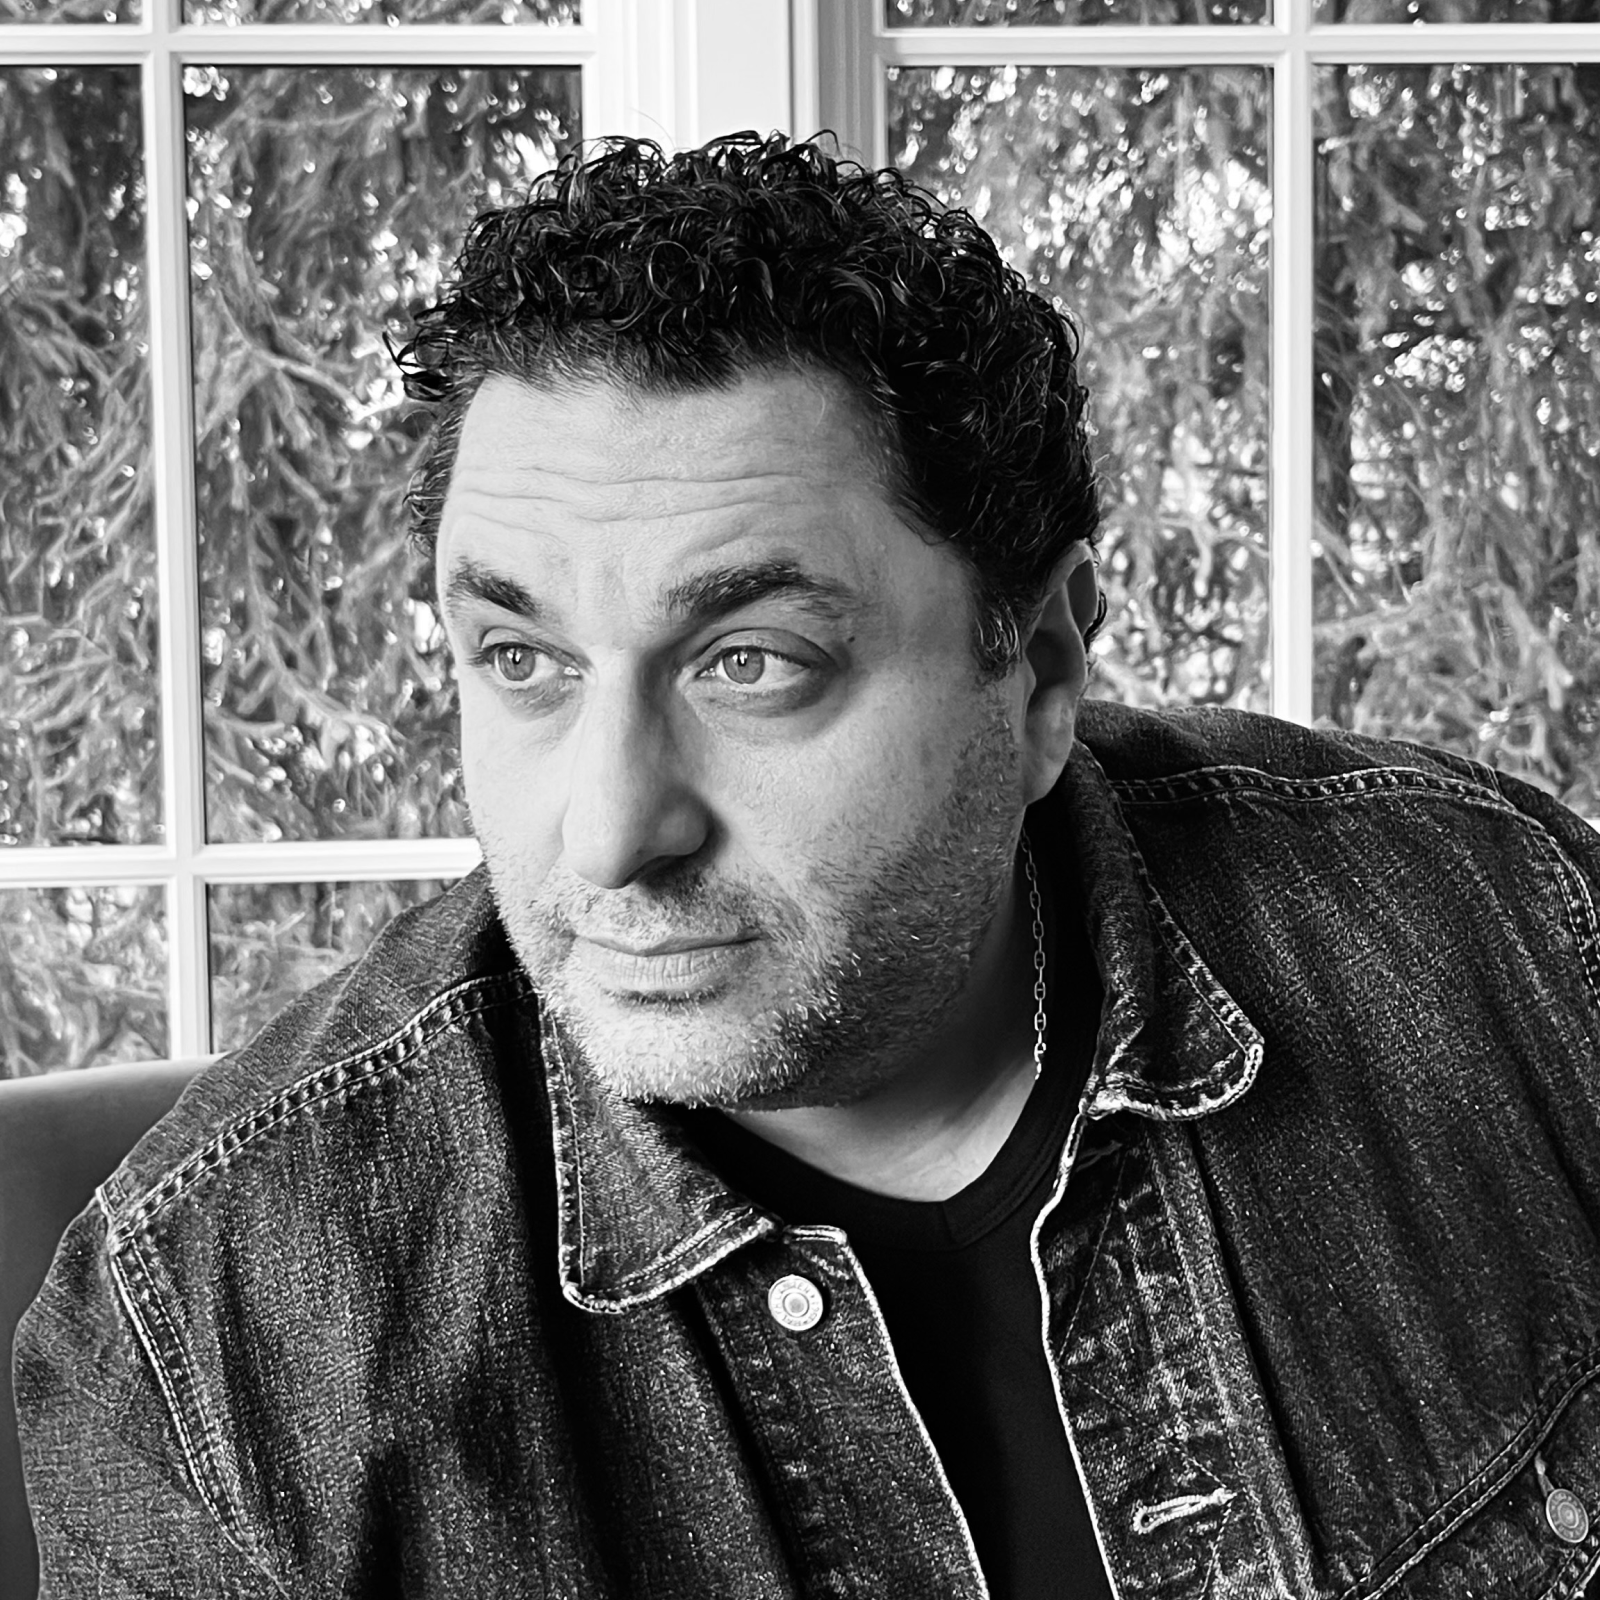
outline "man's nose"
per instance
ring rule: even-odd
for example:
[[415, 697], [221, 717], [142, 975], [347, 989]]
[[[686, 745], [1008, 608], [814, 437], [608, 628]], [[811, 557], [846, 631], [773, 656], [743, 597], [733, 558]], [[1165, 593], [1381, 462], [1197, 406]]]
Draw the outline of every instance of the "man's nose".
[[620, 888], [659, 864], [693, 855], [706, 842], [711, 819], [666, 716], [640, 693], [618, 689], [592, 694], [570, 735], [571, 758], [563, 826], [563, 853], [567, 868], [601, 888]]

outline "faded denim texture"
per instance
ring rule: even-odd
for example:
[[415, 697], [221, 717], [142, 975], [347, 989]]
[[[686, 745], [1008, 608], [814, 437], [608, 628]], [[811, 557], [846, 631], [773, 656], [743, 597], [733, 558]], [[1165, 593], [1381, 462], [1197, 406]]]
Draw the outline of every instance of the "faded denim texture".
[[[1452, 757], [1225, 712], [1152, 714], [1087, 703], [1066, 777], [1028, 819], [1046, 871], [1080, 875], [1106, 991], [1097, 1058], [1063, 1158], [1094, 1201], [1074, 1225], [1048, 1207], [1035, 1227], [1051, 1354], [1094, 1518], [1117, 1589], [1125, 1597], [1574, 1597], [1600, 1562], [1600, 958], [1600, 840], [1542, 794]], [[252, 1046], [206, 1071], [75, 1220], [18, 1338], [14, 1379], [49, 1595], [959, 1597], [984, 1594], [964, 1523], [901, 1382], [870, 1290], [842, 1234], [761, 1214], [701, 1164], [670, 1113], [616, 1103], [542, 1047], [537, 1005], [505, 942], [481, 873], [392, 925], [363, 962], [295, 1005]], [[793, 1272], [822, 1287], [827, 1312], [809, 1332], [787, 1332], [767, 1311], [768, 1286]], [[1591, 1531], [1569, 1544], [1546, 1521], [1546, 1481], [1579, 1497]]]

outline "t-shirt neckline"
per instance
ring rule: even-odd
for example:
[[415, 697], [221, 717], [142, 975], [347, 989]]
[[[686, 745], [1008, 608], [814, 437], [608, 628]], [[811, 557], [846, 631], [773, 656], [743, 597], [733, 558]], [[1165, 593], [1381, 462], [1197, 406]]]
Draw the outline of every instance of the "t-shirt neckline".
[[[983, 1172], [956, 1193], [942, 1200], [924, 1201], [884, 1195], [834, 1177], [798, 1159], [716, 1111], [705, 1109], [684, 1113], [690, 1130], [722, 1178], [791, 1225], [822, 1223], [840, 1227], [860, 1241], [891, 1248], [937, 1251], [965, 1249], [1005, 1225], [1059, 1159], [1092, 1062], [1099, 1022], [1099, 983], [1094, 958], [1080, 910], [1073, 904], [1058, 915], [1057, 898], [1041, 880], [1047, 948], [1047, 1042], [1042, 1071], [1008, 1137]], [[1068, 986], [1059, 975], [1072, 972], [1080, 979]]]

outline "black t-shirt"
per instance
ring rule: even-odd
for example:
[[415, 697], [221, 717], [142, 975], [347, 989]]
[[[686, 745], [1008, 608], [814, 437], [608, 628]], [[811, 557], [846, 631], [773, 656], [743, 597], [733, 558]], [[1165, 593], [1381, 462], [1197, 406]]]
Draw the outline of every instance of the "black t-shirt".
[[[882, 1196], [829, 1177], [714, 1112], [690, 1113], [691, 1126], [708, 1159], [731, 1184], [791, 1224], [827, 1223], [844, 1229], [879, 1301], [904, 1378], [968, 1521], [986, 1578], [996, 1600], [1109, 1600], [1110, 1593], [1060, 1414], [1043, 1342], [1041, 1297], [1029, 1250], [1032, 1225], [1054, 1187], [1060, 1157], [1092, 1058], [1100, 1005], [1095, 965], [1079, 918], [1063, 918], [1059, 954], [1051, 972], [1073, 975], [1072, 995], [1052, 980], [1045, 1067], [1005, 1145], [980, 1177], [946, 1201], [920, 1202]], [[1062, 1206], [1075, 1199], [1070, 1184]]]

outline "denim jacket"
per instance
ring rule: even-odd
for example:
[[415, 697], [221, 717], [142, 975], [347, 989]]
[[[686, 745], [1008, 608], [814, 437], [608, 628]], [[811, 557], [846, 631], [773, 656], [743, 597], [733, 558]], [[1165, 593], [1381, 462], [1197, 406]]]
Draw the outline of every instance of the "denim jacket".
[[[1073, 1176], [1090, 1203], [1043, 1210], [1033, 1228], [1043, 1325], [1068, 1435], [1115, 1592], [1124, 1597], [1574, 1597], [1600, 1564], [1600, 840], [1544, 795], [1451, 756], [1220, 711], [1156, 714], [1086, 703], [1066, 775], [1027, 823], [1081, 885], [1105, 991], [1096, 1059], [1060, 1165], [1062, 1186], [1091, 1127], [1096, 1155]], [[670, 1111], [618, 1102], [542, 1047], [537, 1002], [507, 946], [481, 872], [389, 927], [364, 960], [293, 1006], [253, 1044], [204, 1072], [74, 1221], [17, 1339], [14, 1382], [48, 1595], [974, 1598], [986, 1593], [965, 1522], [900, 1376], [871, 1287], [840, 1230], [760, 1212], [703, 1165]], [[789, 1274], [821, 1289], [822, 1320], [791, 1329], [769, 1309], [769, 1288]]]

